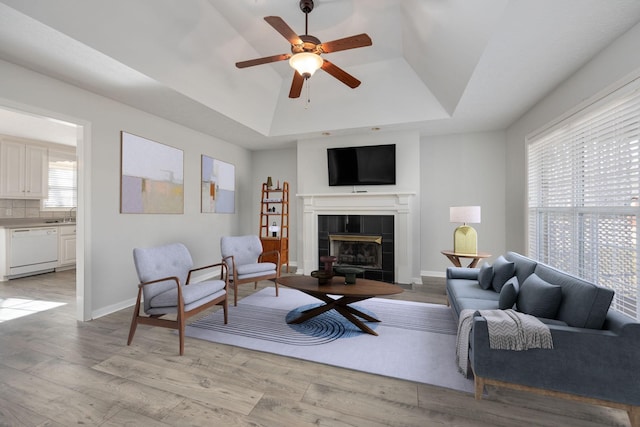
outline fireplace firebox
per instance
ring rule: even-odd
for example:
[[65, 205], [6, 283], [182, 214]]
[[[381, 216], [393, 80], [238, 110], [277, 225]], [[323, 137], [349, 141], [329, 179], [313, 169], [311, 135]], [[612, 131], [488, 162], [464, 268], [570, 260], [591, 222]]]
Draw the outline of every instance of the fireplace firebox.
[[[368, 279], [377, 280], [394, 283], [394, 215], [318, 215], [318, 249], [319, 257], [328, 256], [336, 256], [335, 266], [355, 266], [364, 268], [363, 276]], [[324, 268], [321, 262], [319, 268]]]
[[340, 266], [355, 266], [376, 269], [382, 269], [382, 236], [331, 234], [329, 235], [330, 245], [330, 255], [336, 257], [335, 265]]

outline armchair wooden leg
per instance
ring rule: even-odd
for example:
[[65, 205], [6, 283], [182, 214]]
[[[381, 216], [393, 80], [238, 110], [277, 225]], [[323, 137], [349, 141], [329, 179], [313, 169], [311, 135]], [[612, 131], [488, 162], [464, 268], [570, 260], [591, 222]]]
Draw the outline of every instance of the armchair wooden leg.
[[224, 324], [227, 324], [228, 322], [228, 301], [225, 297], [225, 299], [223, 303]]
[[234, 306], [237, 306], [237, 299], [238, 291], [238, 287], [237, 283], [234, 282]]
[[127, 345], [130, 345], [133, 339], [135, 332], [137, 328], [137, 316], [134, 314], [133, 318], [131, 323], [130, 330], [128, 338]]
[[277, 298], [279, 295], [278, 284], [277, 280], [278, 279], [274, 280], [275, 288], [275, 292]]
[[184, 348], [185, 326], [185, 319], [183, 306], [179, 308], [177, 323], [178, 321], [179, 341], [179, 353], [181, 357], [184, 353]]
[[134, 310], [128, 338], [127, 345], [130, 345], [132, 341], [137, 328], [137, 320], [139, 316], [140, 305], [141, 297], [141, 290], [139, 290]]

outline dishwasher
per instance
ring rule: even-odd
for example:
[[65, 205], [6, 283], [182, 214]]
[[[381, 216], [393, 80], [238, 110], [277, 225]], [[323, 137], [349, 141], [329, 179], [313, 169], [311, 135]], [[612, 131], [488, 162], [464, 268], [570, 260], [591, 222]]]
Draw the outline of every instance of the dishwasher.
[[58, 231], [57, 227], [41, 227], [37, 228], [27, 228], [15, 229], [11, 231], [11, 237], [9, 275], [12, 278], [53, 271], [57, 265], [58, 259]]

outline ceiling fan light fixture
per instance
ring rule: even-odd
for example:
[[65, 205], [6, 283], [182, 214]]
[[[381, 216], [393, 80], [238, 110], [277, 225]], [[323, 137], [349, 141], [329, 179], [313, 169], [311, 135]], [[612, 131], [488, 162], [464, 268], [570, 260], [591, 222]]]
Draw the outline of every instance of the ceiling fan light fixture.
[[295, 69], [299, 74], [305, 78], [311, 77], [318, 69], [322, 67], [323, 63], [323, 59], [318, 54], [309, 52], [302, 52], [294, 54], [289, 60], [289, 63], [291, 67]]

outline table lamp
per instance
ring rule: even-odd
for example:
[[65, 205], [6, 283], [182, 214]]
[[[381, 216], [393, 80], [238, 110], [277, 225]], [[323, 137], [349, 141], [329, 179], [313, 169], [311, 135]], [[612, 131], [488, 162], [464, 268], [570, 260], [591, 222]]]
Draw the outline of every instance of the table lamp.
[[463, 225], [457, 227], [454, 231], [454, 245], [453, 249], [454, 253], [472, 255], [477, 255], [477, 232], [473, 227], [466, 225], [469, 223], [480, 223], [481, 217], [481, 206], [460, 206], [458, 207], [450, 207], [450, 222], [463, 223]]
[[279, 227], [276, 223], [275, 220], [270, 227], [269, 225], [269, 230], [272, 234], [272, 237], [277, 237], [277, 232], [279, 231]]

